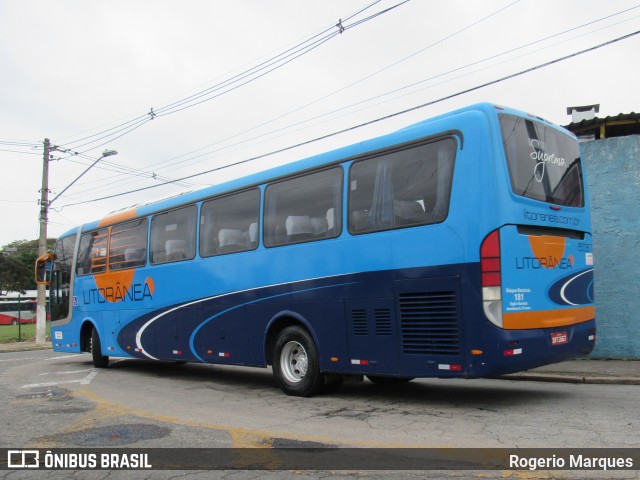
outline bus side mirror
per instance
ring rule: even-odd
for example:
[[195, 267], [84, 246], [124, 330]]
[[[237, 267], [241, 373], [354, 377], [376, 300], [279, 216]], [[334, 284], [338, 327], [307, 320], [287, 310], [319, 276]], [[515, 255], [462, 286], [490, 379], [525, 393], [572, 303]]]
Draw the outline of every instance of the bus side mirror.
[[42, 284], [48, 286], [49, 286], [50, 282], [51, 274], [53, 263], [55, 256], [53, 253], [47, 253], [37, 258], [35, 266], [35, 280], [38, 285]]

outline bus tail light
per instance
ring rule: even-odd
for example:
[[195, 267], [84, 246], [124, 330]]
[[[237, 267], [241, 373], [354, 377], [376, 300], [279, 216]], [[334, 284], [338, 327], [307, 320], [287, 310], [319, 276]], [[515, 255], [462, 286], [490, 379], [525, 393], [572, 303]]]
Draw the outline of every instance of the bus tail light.
[[495, 230], [486, 237], [481, 246], [481, 264], [483, 309], [486, 316], [494, 325], [502, 328], [503, 324], [502, 313], [501, 280], [500, 234], [498, 230]]

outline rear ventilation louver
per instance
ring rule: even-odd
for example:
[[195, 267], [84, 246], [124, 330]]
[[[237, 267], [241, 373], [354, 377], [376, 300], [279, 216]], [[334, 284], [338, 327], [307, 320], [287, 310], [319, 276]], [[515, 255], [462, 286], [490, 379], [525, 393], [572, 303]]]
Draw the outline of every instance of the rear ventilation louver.
[[391, 309], [385, 308], [379, 308], [372, 311], [369, 309], [351, 309], [351, 318], [353, 334], [357, 336], [362, 336], [369, 335], [369, 320], [372, 313], [373, 315], [374, 327], [372, 323], [372, 328], [375, 328], [375, 335], [380, 336], [388, 336], [392, 335], [392, 313]]
[[362, 309], [355, 309], [351, 312], [353, 331], [353, 335], [368, 335], [367, 315], [366, 310]]
[[374, 312], [376, 335], [383, 336], [392, 335], [392, 326], [391, 311], [388, 309], [376, 309]]
[[403, 353], [408, 354], [441, 355], [460, 355], [460, 338], [458, 324], [457, 301], [455, 292], [400, 293], [399, 298]]

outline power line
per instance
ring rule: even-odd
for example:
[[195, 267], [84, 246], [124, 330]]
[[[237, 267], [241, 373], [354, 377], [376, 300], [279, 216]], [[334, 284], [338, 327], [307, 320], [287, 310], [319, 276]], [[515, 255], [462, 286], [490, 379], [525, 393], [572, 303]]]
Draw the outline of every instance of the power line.
[[[377, 3], [375, 2], [367, 7], [326, 29], [319, 34], [252, 68], [242, 73], [220, 83], [186, 98], [155, 110], [154, 115], [160, 117], [175, 113], [211, 100], [256, 80], [284, 66], [303, 55], [319, 47], [333, 38], [354, 27], [371, 20], [408, 2], [410, 0], [405, 0], [393, 6], [347, 25], [344, 23]], [[221, 92], [214, 95], [215, 92]]]
[[[596, 50], [630, 38], [640, 34], [640, 30], [635, 32], [616, 38], [600, 44], [535, 66], [452, 94], [446, 96], [441, 98], [400, 111], [366, 122], [290, 146], [261, 155], [216, 168], [211, 169], [177, 179], [179, 181], [190, 179], [199, 176], [260, 159], [290, 150], [344, 133], [377, 123], [448, 100], [477, 90], [509, 80], [517, 77]], [[77, 205], [90, 203], [113, 198], [158, 187], [167, 184], [165, 183], [140, 188], [129, 191], [90, 200], [64, 205], [62, 208]]]
[[41, 143], [37, 142], [29, 141], [18, 140], [0, 139], [0, 146], [9, 147], [7, 148], [0, 148], [0, 151], [4, 152], [21, 154], [32, 155], [36, 155], [40, 156], [42, 154], [40, 152], [36, 152], [19, 150], [14, 150], [17, 148], [27, 148], [31, 150], [41, 147]]
[[[132, 132], [146, 123], [159, 116], [164, 116], [181, 111], [211, 100], [256, 80], [267, 74], [276, 70], [327, 42], [345, 31], [390, 11], [410, 1], [405, 0], [397, 4], [363, 19], [346, 25], [341, 19], [338, 24], [330, 27], [268, 60], [241, 73], [208, 88], [177, 101], [156, 109], [151, 108], [148, 113], [141, 115], [121, 124], [74, 141], [65, 143], [62, 147], [75, 150], [92, 145], [84, 153], [104, 145]], [[377, 0], [366, 7], [346, 18], [351, 19], [380, 2], [382, 0]], [[98, 145], [93, 145], [102, 140], [107, 141]]]
[[41, 153], [32, 152], [28, 152], [16, 150], [8, 149], [0, 149], [0, 151], [4, 152], [21, 154], [30, 155], [34, 155], [41, 156]]
[[[609, 18], [615, 15], [615, 14], [600, 19], [544, 38], [530, 43], [465, 65], [395, 89], [332, 111], [317, 116], [297, 123], [298, 125], [348, 109], [401, 91], [452, 73], [466, 69], [472, 66], [477, 65], [504, 55], [550, 39], [577, 29]], [[341, 116], [352, 114], [373, 106], [377, 106], [390, 101], [394, 101], [406, 96], [465, 77], [470, 75], [541, 51], [597, 32], [639, 17], [637, 16], [579, 35], [538, 49], [476, 70], [418, 89], [403, 94], [361, 109], [350, 112]], [[288, 126], [277, 130], [269, 132], [260, 136], [267, 135], [290, 128], [292, 126]], [[634, 8], [639, 8], [639, 6], [623, 11], [625, 12]], [[330, 119], [334, 120], [340, 116]], [[259, 136], [252, 139], [261, 137]]]
[[[284, 60], [295, 55], [295, 58], [318, 46], [346, 30], [342, 23], [341, 19], [337, 25], [332, 25], [311, 37], [264, 61], [255, 66], [219, 83], [205, 89], [180, 100], [159, 108], [154, 111], [154, 115], [161, 116], [178, 111], [182, 110], [183, 105], [231, 85]], [[355, 13], [345, 18], [345, 21], [349, 20], [370, 8], [383, 0], [378, 0]]]
[[[324, 117], [392, 94], [455, 72], [463, 70], [468, 68], [528, 47], [605, 20], [628, 12], [635, 9], [640, 8], [639, 5], [600, 18], [545, 37], [541, 39], [525, 44], [465, 65], [450, 70], [390, 91], [337, 109], [302, 121], [296, 122], [295, 126], [310, 122], [316, 119]], [[332, 93], [307, 104], [290, 111], [273, 119], [209, 145], [179, 156], [153, 164], [152, 164], [156, 171], [164, 170], [170, 167], [177, 167], [177, 165], [214, 154], [256, 139], [261, 138], [289, 129], [294, 125], [288, 125], [229, 145], [192, 156], [192, 154], [223, 143], [267, 125], [283, 118], [293, 113], [301, 110], [328, 97], [359, 83], [363, 80], [371, 77], [374, 73], [346, 87], [340, 89]], [[515, 2], [492, 13], [449, 35], [444, 38], [450, 38], [474, 25], [493, 16], [516, 3]], [[160, 167], [158, 166], [185, 156], [189, 157], [166, 166]], [[424, 89], [418, 89], [404, 95], [413, 94]], [[461, 77], [461, 76], [439, 83], [442, 84]], [[432, 46], [443, 42], [442, 39], [430, 45]], [[375, 73], [381, 72], [390, 67], [387, 66]], [[430, 47], [425, 47], [417, 52], [421, 52]], [[387, 101], [398, 99], [401, 97], [396, 97]], [[573, 40], [580, 37], [575, 37], [566, 41]], [[415, 53], [405, 58], [409, 58], [415, 55]], [[398, 61], [391, 65], [398, 65]], [[470, 73], [475, 73], [479, 70], [477, 70]], [[379, 102], [377, 105], [385, 102]]]
[[2, 145], [20, 147], [38, 148], [40, 147], [40, 143], [36, 142], [32, 142], [15, 140], [10, 140], [0, 139], [0, 145]]
[[[164, 183], [164, 184], [171, 183], [181, 187], [192, 187], [196, 185], [190, 182], [182, 182], [173, 180], [169, 177], [156, 174], [155, 172], [133, 169], [114, 162], [103, 161], [99, 164], [97, 164], [93, 167], [103, 170], [118, 173], [122, 175], [133, 176], [160, 181]], [[81, 158], [87, 159], [95, 163], [95, 159], [83, 154], [79, 154]], [[69, 161], [86, 166], [86, 163], [71, 159], [70, 158]], [[73, 195], [78, 195], [90, 191], [95, 191], [95, 189], [77, 192]]]
[[[521, 0], [517, 0], [481, 18], [421, 49], [356, 81], [331, 93], [299, 107], [268, 121], [227, 138], [185, 154], [154, 164], [156, 167], [168, 162], [197, 152], [222, 143], [242, 135], [251, 131], [268, 125], [326, 99], [332, 96], [356, 85], [397, 65], [449, 39], [483, 22], [518, 3]], [[195, 157], [191, 157], [169, 165], [173, 166], [207, 155], [220, 151], [220, 149], [209, 152], [200, 154]], [[223, 149], [238, 145], [244, 142], [239, 142]], [[157, 170], [167, 168], [167, 166], [156, 168]], [[270, 134], [270, 132], [259, 136], [257, 138]], [[396, 8], [400, 4], [390, 8]], [[376, 15], [384, 13], [384, 11], [377, 14]], [[285, 129], [290, 127], [282, 127]], [[279, 128], [277, 131], [283, 130]]]
[[[94, 146], [82, 153], [85, 153], [94, 149], [101, 147], [134, 131], [152, 119], [146, 116], [139, 116], [135, 119], [103, 132], [100, 132], [85, 138], [84, 140], [89, 138], [98, 137], [94, 140], [77, 145], [72, 146], [73, 150], [78, 150], [86, 146], [91, 145], [105, 139], [109, 140]], [[71, 144], [65, 144], [61, 147], [68, 147], [64, 150], [71, 151]], [[79, 155], [79, 152], [73, 152], [73, 155]]]

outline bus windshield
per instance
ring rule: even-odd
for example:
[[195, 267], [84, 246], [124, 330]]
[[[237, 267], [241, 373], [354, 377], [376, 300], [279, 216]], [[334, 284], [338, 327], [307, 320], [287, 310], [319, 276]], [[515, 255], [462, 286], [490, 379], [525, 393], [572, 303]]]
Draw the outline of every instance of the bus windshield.
[[532, 199], [564, 206], [584, 207], [584, 197], [578, 144], [573, 138], [544, 123], [508, 114], [500, 114], [500, 123], [504, 148], [509, 170], [511, 183], [514, 193]]

